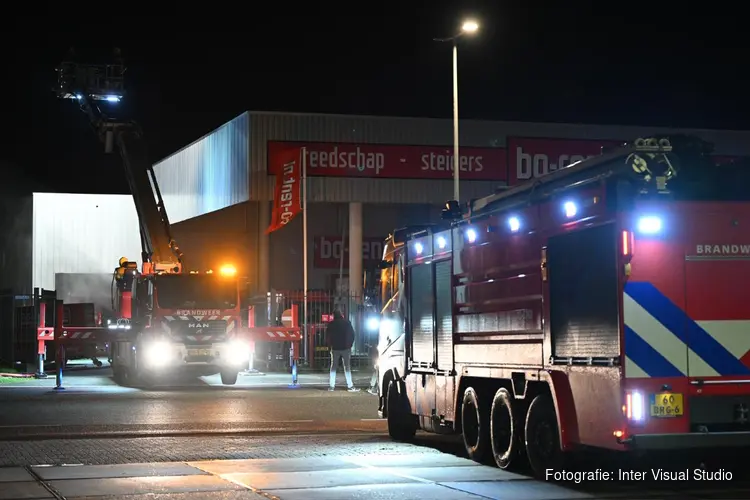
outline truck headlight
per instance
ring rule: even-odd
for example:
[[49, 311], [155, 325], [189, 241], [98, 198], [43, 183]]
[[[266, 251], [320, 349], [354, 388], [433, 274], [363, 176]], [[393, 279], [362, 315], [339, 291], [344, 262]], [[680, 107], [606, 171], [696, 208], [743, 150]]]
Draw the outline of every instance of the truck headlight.
[[249, 362], [251, 352], [249, 343], [239, 340], [233, 340], [229, 342], [228, 347], [227, 359], [231, 365], [240, 365]]
[[380, 323], [379, 318], [375, 316], [372, 316], [366, 319], [366, 328], [370, 331], [375, 331], [379, 329]]
[[146, 344], [144, 347], [144, 355], [145, 361], [148, 366], [155, 367], [162, 366], [170, 362], [173, 354], [171, 343], [164, 341], [156, 341]]

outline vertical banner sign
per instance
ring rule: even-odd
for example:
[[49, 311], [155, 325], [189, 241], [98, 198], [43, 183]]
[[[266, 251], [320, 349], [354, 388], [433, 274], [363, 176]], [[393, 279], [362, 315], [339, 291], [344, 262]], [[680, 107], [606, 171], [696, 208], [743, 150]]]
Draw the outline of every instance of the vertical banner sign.
[[281, 161], [276, 171], [276, 177], [272, 218], [271, 223], [266, 232], [266, 235], [285, 226], [297, 215], [302, 211], [301, 188], [302, 183], [301, 174], [301, 157], [299, 148], [288, 148], [281, 153]]

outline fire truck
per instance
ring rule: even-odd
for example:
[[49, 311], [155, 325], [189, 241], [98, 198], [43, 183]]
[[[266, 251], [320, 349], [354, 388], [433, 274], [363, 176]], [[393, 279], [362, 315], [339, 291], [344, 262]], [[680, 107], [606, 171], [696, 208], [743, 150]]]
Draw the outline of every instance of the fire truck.
[[149, 161], [142, 132], [137, 123], [121, 118], [121, 101], [125, 95], [124, 80], [125, 67], [117, 52], [115, 59], [104, 64], [85, 64], [70, 60], [62, 63], [58, 69], [57, 96], [77, 102], [88, 117], [107, 153], [119, 150], [127, 182], [134, 200], [139, 220], [142, 249], [142, 265], [123, 257], [115, 270], [113, 281], [113, 307], [116, 316], [108, 325], [110, 337], [110, 360], [115, 380], [122, 385], [150, 385], [166, 372], [183, 369], [204, 373], [220, 373], [223, 384], [232, 385], [236, 383], [239, 371], [248, 367], [250, 352], [249, 343], [240, 337], [240, 289], [235, 267], [225, 263], [216, 267], [218, 272], [187, 270], [182, 252], [173, 238], [168, 217], [154, 171]]
[[750, 445], [750, 313], [744, 289], [750, 281], [750, 203], [697, 201], [679, 190], [682, 173], [690, 170], [674, 138], [642, 139], [569, 166], [533, 181], [470, 202], [463, 207], [451, 200], [443, 211], [443, 223], [399, 229], [387, 239], [381, 273], [379, 416], [386, 419], [391, 438], [408, 441], [418, 429], [438, 433], [461, 433], [467, 454], [476, 461], [493, 460], [501, 468], [529, 467], [542, 477], [547, 469], [559, 469], [572, 452], [587, 448], [645, 452], [672, 449], [742, 447]]

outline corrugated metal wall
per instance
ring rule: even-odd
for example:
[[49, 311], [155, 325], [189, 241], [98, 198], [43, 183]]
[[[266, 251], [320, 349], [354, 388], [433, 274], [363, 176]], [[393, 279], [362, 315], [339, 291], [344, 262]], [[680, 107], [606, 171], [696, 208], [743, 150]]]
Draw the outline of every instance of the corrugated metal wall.
[[[344, 143], [391, 144], [446, 146], [452, 144], [452, 120], [433, 119], [250, 112], [251, 150], [251, 183], [250, 198], [254, 200], [271, 200], [275, 180], [267, 175], [267, 141], [299, 141]], [[699, 136], [715, 145], [716, 153], [728, 155], [750, 155], [750, 132], [567, 124], [480, 121], [462, 120], [460, 124], [460, 145], [468, 147], [505, 147], [507, 137], [522, 137], [625, 140], [651, 134], [685, 133]], [[398, 179], [358, 179], [313, 177], [309, 179], [309, 200], [336, 202], [359, 201], [370, 203], [441, 203], [452, 196], [452, 185], [450, 181]], [[495, 186], [491, 182], [461, 181], [462, 199], [488, 195]]]
[[55, 286], [55, 273], [111, 273], [117, 266], [119, 258], [126, 256], [132, 261], [141, 262], [140, 255], [141, 250], [138, 218], [132, 197], [128, 195], [99, 195], [52, 193], [33, 193], [33, 235], [32, 286], [53, 290]]
[[[274, 181], [267, 173], [267, 141], [315, 141], [337, 143], [394, 144], [436, 146], [450, 146], [452, 142], [452, 121], [433, 119], [256, 112], [248, 112], [239, 116], [208, 135], [155, 165], [155, 169], [171, 220], [179, 222], [249, 200], [271, 200]], [[654, 133], [686, 133], [698, 135], [715, 144], [718, 153], [729, 155], [749, 154], [750, 132], [659, 129], [655, 128], [462, 120], [460, 128], [460, 144], [466, 147], [505, 147], [508, 136], [525, 137], [586, 139], [627, 139]], [[343, 202], [440, 204], [452, 195], [452, 183], [448, 180], [400, 179], [379, 179], [310, 177], [308, 193], [309, 201]], [[486, 195], [496, 187], [495, 183], [482, 181], [462, 181], [462, 198], [473, 198]]]
[[234, 205], [248, 200], [249, 192], [249, 114], [245, 112], [209, 134], [154, 165], [154, 169], [170, 220], [174, 223]]
[[[250, 197], [254, 200], [271, 200], [275, 178], [267, 175], [267, 141], [313, 141], [340, 143], [396, 144], [434, 146], [452, 145], [453, 121], [418, 118], [405, 118], [251, 112], [251, 188]], [[452, 197], [452, 181], [404, 179], [359, 179], [311, 177], [308, 182], [309, 201], [343, 202], [356, 201], [367, 203], [441, 203]], [[504, 145], [504, 136], [500, 135], [502, 131], [491, 122], [463, 121], [460, 128], [460, 143], [467, 147], [499, 147]], [[460, 186], [466, 197], [476, 197], [485, 195], [495, 187], [495, 182], [465, 181]]]

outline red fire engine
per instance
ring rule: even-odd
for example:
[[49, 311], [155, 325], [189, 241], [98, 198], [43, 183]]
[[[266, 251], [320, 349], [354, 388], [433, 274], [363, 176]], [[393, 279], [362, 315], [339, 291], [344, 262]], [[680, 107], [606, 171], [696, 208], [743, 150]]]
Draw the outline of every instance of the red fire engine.
[[[115, 271], [114, 304], [117, 317], [107, 325], [106, 332], [110, 342], [110, 360], [115, 380], [122, 384], [148, 385], [166, 371], [181, 369], [205, 373], [220, 373], [223, 384], [235, 384], [240, 371], [248, 367], [254, 340], [270, 341], [279, 338], [292, 342], [292, 362], [298, 358], [300, 334], [296, 323], [289, 328], [242, 328], [239, 281], [234, 266], [224, 264], [217, 273], [186, 270], [183, 255], [172, 236], [170, 225], [155, 173], [149, 161], [141, 131], [137, 124], [117, 117], [116, 109], [125, 92], [123, 75], [126, 70], [119, 58], [114, 64], [91, 65], [65, 61], [58, 70], [57, 97], [76, 101], [87, 115], [108, 152], [118, 149], [125, 168], [125, 176], [134, 200], [140, 224], [143, 268], [123, 257]], [[62, 340], [71, 339], [73, 334], [61, 332]]]
[[749, 203], [687, 202], [674, 187], [680, 159], [667, 139], [648, 139], [574, 164], [537, 180], [472, 202], [464, 209], [450, 201], [444, 211], [445, 225], [405, 228], [388, 237], [381, 266], [380, 395], [379, 416], [386, 418], [391, 437], [409, 440], [418, 428], [436, 433], [461, 433], [468, 455], [477, 461], [492, 457], [501, 469], [527, 462], [536, 474], [560, 467], [567, 453], [584, 446], [618, 450], [641, 450], [750, 445], [750, 312], [741, 289], [750, 279]]

